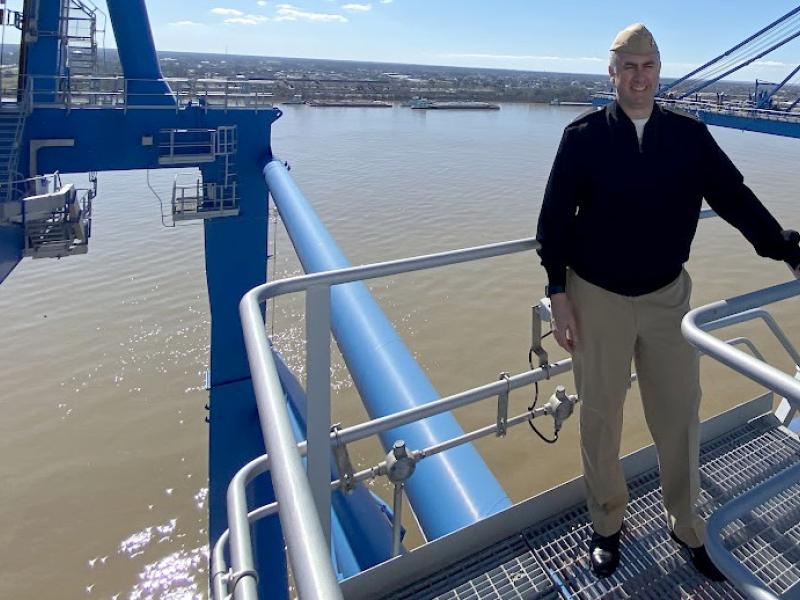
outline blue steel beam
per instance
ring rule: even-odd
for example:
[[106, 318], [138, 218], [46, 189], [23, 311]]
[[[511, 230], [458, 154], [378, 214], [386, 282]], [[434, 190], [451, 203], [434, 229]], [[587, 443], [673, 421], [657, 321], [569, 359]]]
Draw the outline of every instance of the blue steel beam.
[[732, 53], [746, 45], [758, 37], [786, 20], [796, 14], [800, 13], [800, 5], [792, 10], [725, 52], [697, 68], [686, 75], [676, 80], [660, 90], [659, 95], [662, 95], [670, 89], [682, 83], [726, 57], [730, 56]]
[[684, 98], [698, 92], [703, 89], [722, 79], [768, 54], [792, 40], [800, 36], [800, 31], [798, 31], [783, 39], [738, 65], [709, 80], [696, 85], [678, 97], [680, 99]]
[[22, 249], [24, 245], [23, 235], [21, 227], [10, 225], [0, 225], [0, 285], [16, 266], [22, 258]]
[[[658, 98], [659, 104], [668, 108], [673, 106], [695, 117], [708, 125], [712, 125], [785, 137], [800, 138], [800, 114], [793, 117], [787, 117], [784, 111], [750, 111], [753, 116], [749, 116], [724, 109], [720, 110], [697, 108], [690, 104], [676, 104]], [[598, 95], [592, 97], [593, 106], [602, 107], [614, 100], [610, 95]], [[756, 116], [760, 113], [765, 116]]]
[[[800, 65], [799, 65], [789, 73], [786, 78], [779, 83], [775, 85], [771, 91], [759, 102], [757, 108], [762, 108], [765, 106], [769, 106], [771, 100], [777, 92], [781, 90], [800, 70]], [[758, 80], [756, 82], [758, 85]]]
[[169, 86], [163, 79], [158, 60], [144, 0], [106, 0], [118, 49], [119, 56], [125, 78], [129, 80], [127, 91], [128, 104], [145, 105], [174, 104], [175, 100]]
[[21, 55], [24, 59], [22, 76], [32, 76], [44, 78], [38, 89], [39, 93], [34, 99], [38, 101], [47, 101], [53, 99], [56, 87], [56, 78], [59, 74], [61, 6], [61, 0], [38, 0], [34, 2], [25, 2], [22, 46]]
[[[241, 297], [252, 288], [266, 281], [267, 257], [268, 206], [260, 166], [270, 155], [271, 123], [280, 116], [280, 110], [270, 111], [232, 111], [212, 110], [205, 115], [196, 110], [197, 126], [215, 128], [224, 125], [237, 125], [237, 141], [236, 170], [239, 194], [239, 216], [204, 220], [206, 278], [211, 318], [210, 344], [209, 529], [212, 546], [227, 527], [226, 489], [235, 472], [244, 464], [265, 452], [244, 345], [238, 307]], [[288, 597], [283, 537], [276, 516], [270, 524], [254, 532], [261, 574], [258, 584], [261, 597], [275, 599]], [[264, 478], [251, 501], [251, 507], [266, 504], [275, 500], [270, 478]], [[212, 181], [219, 165], [208, 163], [200, 166], [205, 181]], [[163, 112], [159, 110], [144, 110], [143, 112]]]
[[[333, 333], [368, 412], [374, 418], [430, 402], [440, 397], [363, 283], [353, 283], [334, 287], [331, 291], [331, 320]], [[459, 529], [510, 506], [511, 502], [472, 445], [465, 445], [421, 462], [407, 485], [408, 496], [426, 537], [433, 539]], [[287, 169], [276, 159], [265, 165], [264, 176], [305, 271], [316, 272], [346, 267], [350, 264], [289, 175]], [[384, 433], [380, 438], [387, 451], [397, 439], [403, 439], [412, 448], [423, 448], [463, 434], [452, 414], [444, 414]]]
[[[85, 109], [37, 108], [27, 119], [19, 165], [21, 172], [27, 176], [49, 173], [59, 169], [61, 173], [116, 170], [151, 169], [177, 165], [159, 165], [159, 132], [163, 129], [213, 129], [225, 125], [236, 125], [239, 138], [239, 166], [249, 160], [259, 165], [267, 154], [268, 144], [264, 135], [269, 132], [269, 127], [281, 114], [279, 109], [256, 110], [206, 110], [202, 107], [192, 106], [176, 110], [167, 106], [155, 108], [89, 108]], [[72, 146], [45, 146], [35, 151], [36, 143], [47, 140], [72, 140]], [[263, 182], [257, 167], [258, 188], [263, 193]], [[36, 162], [36, 173], [31, 172], [32, 161]], [[191, 167], [199, 165], [184, 164], [179, 166]], [[211, 170], [214, 163], [206, 163]]]
[[[383, 508], [363, 483], [357, 483], [352, 491], [346, 493], [339, 489], [332, 494], [332, 537], [340, 579], [354, 576], [360, 572], [392, 558], [392, 528]], [[305, 391], [280, 355], [273, 351], [280, 381], [288, 399], [297, 441], [306, 440], [307, 402]], [[334, 460], [332, 461], [331, 470], [339, 477]]]
[[[698, 118], [706, 124], [774, 135], [793, 138], [800, 138], [800, 119], [783, 121], [775, 119], [743, 116], [708, 110], [691, 111]], [[784, 115], [783, 111], [771, 111], [775, 115]]]

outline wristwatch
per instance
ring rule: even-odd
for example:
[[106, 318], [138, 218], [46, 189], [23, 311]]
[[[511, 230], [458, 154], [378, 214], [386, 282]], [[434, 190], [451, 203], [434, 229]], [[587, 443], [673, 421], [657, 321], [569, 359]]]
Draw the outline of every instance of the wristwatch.
[[545, 297], [551, 298], [554, 294], [565, 293], [566, 289], [565, 285], [545, 285]]

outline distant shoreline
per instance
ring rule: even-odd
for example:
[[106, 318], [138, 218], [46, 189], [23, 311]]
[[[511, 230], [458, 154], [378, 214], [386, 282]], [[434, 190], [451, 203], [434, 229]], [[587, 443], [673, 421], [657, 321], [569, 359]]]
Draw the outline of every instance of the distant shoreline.
[[[517, 70], [494, 68], [387, 63], [305, 58], [272, 57], [167, 51], [158, 51], [162, 72], [166, 78], [256, 80], [266, 85], [262, 88], [277, 104], [300, 97], [303, 101], [342, 102], [407, 102], [416, 97], [438, 102], [518, 102], [540, 104], [559, 103], [590, 103], [593, 94], [610, 91], [608, 75]], [[722, 81], [709, 86], [704, 92], [713, 95], [719, 93], [731, 98], [746, 98], [753, 93], [754, 82]], [[98, 76], [117, 76], [122, 72], [115, 48], [100, 49]], [[7, 79], [13, 79], [13, 66], [18, 59], [18, 47], [7, 43], [4, 74]], [[787, 85], [778, 101], [800, 96], [800, 85]], [[672, 82], [673, 78], [662, 78], [662, 84]]]

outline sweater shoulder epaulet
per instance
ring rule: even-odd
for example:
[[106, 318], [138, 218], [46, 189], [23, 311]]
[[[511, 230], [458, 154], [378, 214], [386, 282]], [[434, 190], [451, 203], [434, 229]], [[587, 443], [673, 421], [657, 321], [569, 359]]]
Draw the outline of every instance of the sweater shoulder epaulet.
[[603, 112], [603, 107], [597, 106], [593, 106], [581, 113], [577, 116], [570, 122], [569, 126], [576, 126], [590, 123], [594, 120], [598, 118]]
[[584, 131], [594, 124], [599, 123], [605, 120], [603, 107], [592, 107], [573, 119], [565, 128], [565, 132], [571, 132]]

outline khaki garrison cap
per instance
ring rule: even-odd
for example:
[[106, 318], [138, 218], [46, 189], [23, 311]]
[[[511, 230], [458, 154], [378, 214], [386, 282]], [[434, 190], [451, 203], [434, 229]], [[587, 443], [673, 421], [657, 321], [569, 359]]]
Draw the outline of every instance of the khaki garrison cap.
[[614, 52], [622, 52], [637, 55], [642, 55], [660, 52], [650, 31], [642, 23], [635, 23], [627, 27], [618, 33], [611, 46], [610, 50]]

